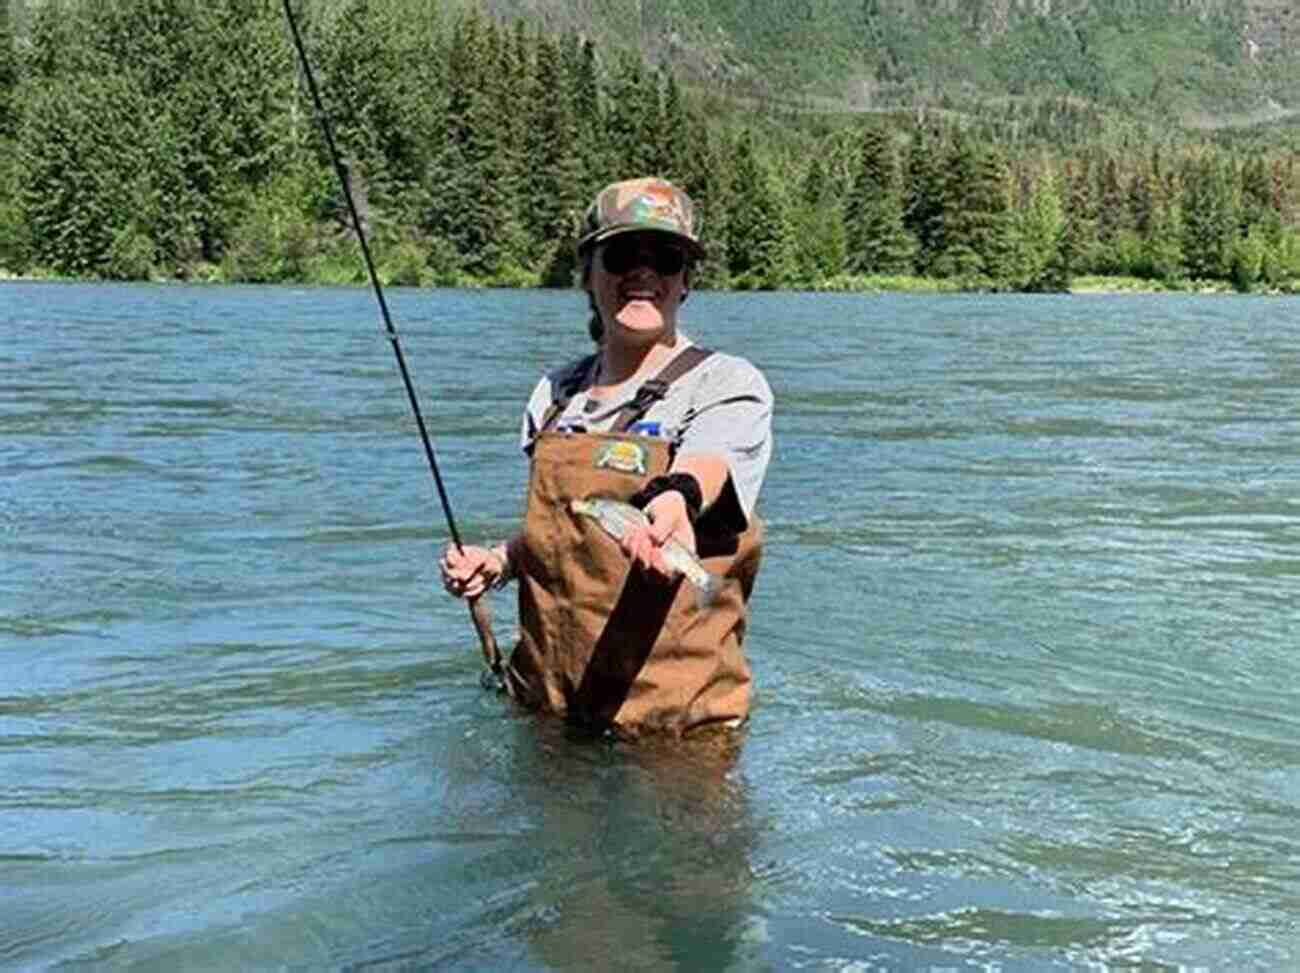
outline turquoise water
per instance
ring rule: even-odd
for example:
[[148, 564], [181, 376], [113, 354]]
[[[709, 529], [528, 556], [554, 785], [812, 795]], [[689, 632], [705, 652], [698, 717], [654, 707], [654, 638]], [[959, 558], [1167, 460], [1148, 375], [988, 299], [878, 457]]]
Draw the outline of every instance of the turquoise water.
[[[3, 283], [0, 295], [0, 969], [351, 969], [1279, 970], [1300, 968], [1300, 301], [1231, 297], [692, 295], [684, 327], [701, 341], [744, 353], [766, 370], [778, 397], [777, 452], [761, 504], [770, 535], [747, 644], [759, 684], [753, 721], [735, 753], [627, 748], [580, 739], [479, 689], [477, 643], [464, 606], [441, 595], [434, 561], [448, 533], [372, 298], [363, 291]], [[518, 517], [526, 471], [516, 446], [519, 408], [542, 368], [588, 350], [578, 293], [393, 291], [389, 295], [464, 537], [498, 539]], [[497, 632], [509, 641], [514, 605], [496, 595]]]

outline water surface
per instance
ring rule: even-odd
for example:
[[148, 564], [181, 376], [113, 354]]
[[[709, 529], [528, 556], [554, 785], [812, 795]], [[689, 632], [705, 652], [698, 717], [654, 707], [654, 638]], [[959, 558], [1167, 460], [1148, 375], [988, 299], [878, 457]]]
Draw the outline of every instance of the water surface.
[[[440, 594], [434, 561], [448, 534], [372, 297], [362, 290], [2, 283], [0, 306], [0, 967], [16, 969], [853, 969], [1287, 969], [1300, 965], [1300, 677], [1296, 605], [1300, 576], [1300, 301], [1232, 297], [693, 295], [684, 327], [701, 341], [744, 353], [766, 370], [778, 397], [777, 452], [761, 504], [770, 532], [747, 644], [759, 685], [752, 723], [734, 751], [632, 749], [582, 739], [478, 689], [479, 654], [465, 608]], [[541, 369], [586, 351], [584, 303], [576, 293], [393, 291], [390, 296], [463, 536], [494, 541], [518, 519], [526, 471], [515, 441], [520, 408]], [[510, 598], [495, 597], [498, 634], [507, 642], [515, 622]]]

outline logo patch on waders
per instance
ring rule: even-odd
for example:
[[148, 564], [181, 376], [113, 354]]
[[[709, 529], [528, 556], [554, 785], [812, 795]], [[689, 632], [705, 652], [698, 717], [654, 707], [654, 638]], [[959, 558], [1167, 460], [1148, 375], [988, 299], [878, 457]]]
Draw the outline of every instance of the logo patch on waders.
[[633, 441], [613, 441], [604, 444], [597, 453], [594, 466], [598, 469], [607, 468], [619, 472], [638, 475], [644, 475], [647, 471], [647, 451], [644, 446]]

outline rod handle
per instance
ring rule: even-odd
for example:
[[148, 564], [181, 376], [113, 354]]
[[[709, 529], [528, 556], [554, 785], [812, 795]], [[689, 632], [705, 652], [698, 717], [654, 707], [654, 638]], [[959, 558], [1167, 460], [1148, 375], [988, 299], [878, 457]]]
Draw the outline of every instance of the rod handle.
[[486, 664], [491, 673], [499, 679], [502, 678], [503, 670], [501, 653], [492, 628], [489, 602], [483, 594], [475, 597], [467, 599], [472, 620], [478, 635]]

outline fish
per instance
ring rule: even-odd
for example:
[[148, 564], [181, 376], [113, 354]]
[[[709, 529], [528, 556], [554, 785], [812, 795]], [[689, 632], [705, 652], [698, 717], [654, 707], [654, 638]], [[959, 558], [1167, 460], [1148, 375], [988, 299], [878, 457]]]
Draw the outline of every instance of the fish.
[[[649, 519], [643, 511], [627, 503], [600, 497], [571, 499], [569, 509], [575, 514], [593, 519], [615, 540], [620, 540], [632, 530], [650, 524]], [[674, 538], [670, 538], [661, 549], [665, 564], [683, 575], [694, 587], [697, 608], [706, 608], [715, 602], [724, 585], [724, 577], [707, 570], [696, 556]]]

